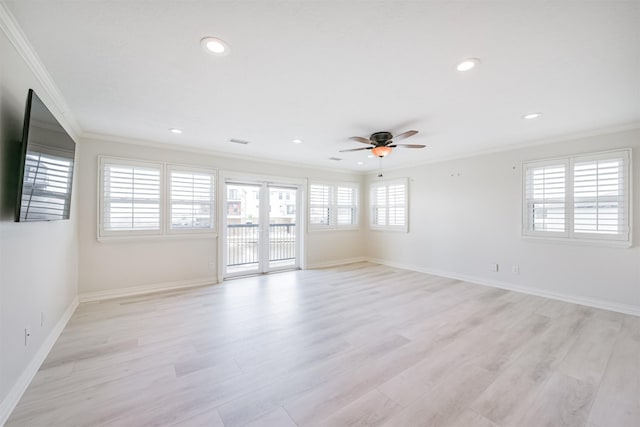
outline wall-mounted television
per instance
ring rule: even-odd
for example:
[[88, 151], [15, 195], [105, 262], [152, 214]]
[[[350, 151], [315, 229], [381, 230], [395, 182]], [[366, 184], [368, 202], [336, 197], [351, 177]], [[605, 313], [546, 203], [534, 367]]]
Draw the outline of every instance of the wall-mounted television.
[[75, 151], [75, 142], [60, 124], [34, 91], [30, 89], [28, 94], [22, 140], [22, 148], [20, 164], [20, 178], [16, 214], [16, 221], [45, 221], [69, 219], [70, 213]]

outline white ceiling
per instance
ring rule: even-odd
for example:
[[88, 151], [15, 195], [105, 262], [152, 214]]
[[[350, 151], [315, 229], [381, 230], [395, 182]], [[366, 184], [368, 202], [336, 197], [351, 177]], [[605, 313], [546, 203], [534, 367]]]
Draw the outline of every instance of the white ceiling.
[[[18, 0], [6, 3], [64, 97], [82, 131], [203, 148], [221, 152], [334, 168], [369, 170], [377, 168], [378, 160], [367, 158], [368, 151], [341, 153], [337, 150], [362, 146], [347, 137], [386, 130], [397, 133], [416, 128], [421, 133], [403, 142], [429, 145], [426, 149], [397, 149], [383, 161], [388, 168], [457, 156], [580, 132], [640, 122], [640, 1], [545, 2], [535, 1], [375, 1], [48, 1]], [[216, 57], [204, 53], [198, 41], [205, 36], [220, 37], [231, 46], [230, 56]], [[480, 58], [481, 65], [467, 74], [456, 71], [455, 64], [468, 57]], [[520, 116], [531, 111], [542, 111], [542, 118], [526, 122]], [[230, 138], [252, 141], [246, 146], [229, 143]], [[184, 130], [182, 136], [167, 132], [173, 126]], [[339, 162], [327, 160], [334, 155], [344, 159]], [[292, 144], [294, 138], [304, 139], [304, 144]]]

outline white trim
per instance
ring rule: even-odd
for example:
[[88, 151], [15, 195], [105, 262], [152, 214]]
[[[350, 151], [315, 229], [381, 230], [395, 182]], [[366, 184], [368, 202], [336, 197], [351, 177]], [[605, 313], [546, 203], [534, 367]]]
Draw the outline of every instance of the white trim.
[[26, 368], [25, 368], [15, 384], [11, 388], [6, 396], [0, 403], [0, 426], [4, 425], [13, 411], [42, 364], [75, 311], [79, 303], [78, 297], [76, 296], [48, 335]]
[[502, 289], [561, 301], [601, 309], [637, 316], [640, 316], [640, 306], [624, 304], [593, 298], [558, 293], [546, 290], [529, 287], [496, 280], [489, 280], [482, 278], [445, 271], [429, 269], [418, 266], [400, 263], [392, 261], [368, 257], [366, 261], [376, 264], [380, 264], [402, 269], [443, 277], [460, 280], [474, 284]]
[[314, 269], [325, 268], [344, 265], [363, 262], [369, 261], [367, 257], [355, 257], [353, 258], [339, 259], [326, 261], [315, 263], [308, 264], [305, 269]]
[[174, 290], [213, 285], [218, 283], [215, 276], [205, 278], [168, 282], [146, 285], [110, 290], [81, 293], [79, 299], [81, 303], [105, 300], [124, 297], [147, 294], [165, 291]]
[[192, 232], [184, 232], [180, 233], [174, 232], [163, 235], [153, 234], [147, 234], [131, 235], [131, 234], [120, 236], [116, 235], [100, 236], [96, 239], [99, 243], [118, 243], [131, 242], [154, 241], [163, 241], [186, 240], [209, 239], [214, 239], [218, 237], [216, 231], [196, 232], [190, 231]]
[[4, 2], [0, 0], [0, 27], [6, 35], [9, 40], [43, 88], [55, 107], [57, 119], [74, 140], [77, 143], [83, 132], [73, 115], [59, 89], [20, 27]]

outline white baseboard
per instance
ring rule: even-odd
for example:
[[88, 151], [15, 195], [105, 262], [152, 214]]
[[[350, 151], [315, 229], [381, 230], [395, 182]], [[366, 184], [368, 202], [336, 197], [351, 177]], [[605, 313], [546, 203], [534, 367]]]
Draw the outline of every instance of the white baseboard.
[[399, 263], [382, 259], [372, 258], [365, 258], [369, 262], [428, 274], [443, 277], [454, 279], [481, 285], [553, 299], [562, 301], [631, 315], [640, 316], [640, 307], [632, 305], [617, 303], [598, 299], [558, 293], [546, 290], [529, 287], [496, 280], [489, 280], [482, 278], [454, 273], [445, 271], [435, 270], [413, 265]]
[[306, 269], [312, 269], [332, 267], [337, 266], [351, 264], [355, 263], [368, 261], [367, 257], [353, 257], [355, 258], [340, 259], [321, 262], [319, 263], [307, 264]]
[[81, 303], [111, 299], [130, 296], [140, 295], [165, 291], [203, 286], [216, 284], [217, 280], [213, 277], [206, 278], [169, 282], [116, 289], [82, 293], [78, 296]]
[[28, 365], [22, 373], [5, 398], [0, 403], [0, 426], [4, 425], [13, 411], [42, 364], [78, 306], [80, 299], [76, 296], [56, 324], [38, 350]]

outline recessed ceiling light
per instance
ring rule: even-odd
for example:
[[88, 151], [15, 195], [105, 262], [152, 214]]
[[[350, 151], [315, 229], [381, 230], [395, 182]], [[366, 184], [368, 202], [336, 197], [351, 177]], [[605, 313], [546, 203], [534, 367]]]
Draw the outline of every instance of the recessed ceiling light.
[[475, 67], [475, 66], [479, 64], [479, 60], [475, 58], [469, 58], [459, 63], [456, 67], [458, 71], [468, 71]]
[[365, 163], [361, 161], [358, 161], [357, 163], [358, 165], [362, 165]]
[[182, 132], [182, 130], [175, 128], [170, 128], [169, 131], [175, 134], [181, 134]]
[[300, 139], [293, 139], [292, 142], [296, 144], [301, 144], [303, 141]]
[[229, 54], [229, 47], [223, 40], [216, 38], [210, 37], [206, 37], [201, 40], [201, 45], [204, 50], [208, 53], [219, 56], [223, 56]]
[[523, 116], [523, 119], [529, 120], [539, 118], [542, 114], [538, 112], [532, 112], [534, 113], [529, 113]]
[[374, 158], [375, 156], [371, 154], [366, 157], [370, 158]]

